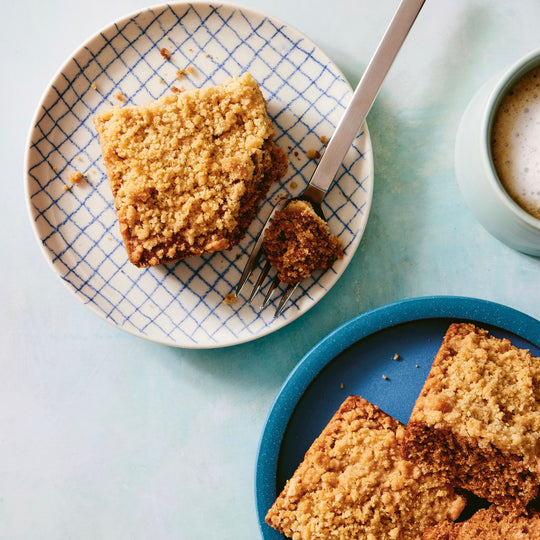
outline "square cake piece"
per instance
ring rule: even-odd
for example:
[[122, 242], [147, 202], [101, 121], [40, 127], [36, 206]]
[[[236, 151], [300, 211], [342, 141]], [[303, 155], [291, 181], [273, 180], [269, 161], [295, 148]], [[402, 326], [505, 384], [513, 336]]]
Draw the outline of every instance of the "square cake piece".
[[403, 456], [421, 467], [423, 471], [436, 474], [456, 486], [462, 487], [491, 502], [503, 507], [523, 507], [536, 495], [540, 481], [540, 358], [532, 356], [529, 351], [515, 347], [506, 339], [495, 338], [486, 331], [468, 323], [456, 323], [449, 327], [431, 368], [429, 375], [413, 409], [407, 428], [403, 448]]
[[331, 266], [334, 261], [343, 257], [343, 248], [339, 239], [330, 233], [328, 225], [315, 211], [309, 201], [292, 199], [282, 211], [276, 213], [270, 225], [265, 233], [263, 245], [265, 253], [269, 261], [278, 271], [278, 278], [282, 281], [289, 284], [296, 283], [309, 276], [316, 270], [325, 270]]
[[525, 540], [540, 539], [540, 514], [532, 510], [524, 514], [520, 514], [503, 511], [493, 505], [486, 509], [478, 510], [472, 517], [465, 521], [458, 523], [444, 521], [425, 531], [421, 540]]
[[270, 184], [283, 176], [287, 169], [287, 156], [273, 141], [274, 128], [266, 109], [266, 102], [258, 85], [252, 76], [247, 73], [220, 85], [171, 94], [141, 106], [114, 107], [99, 114], [94, 119], [124, 241], [130, 261], [136, 266], [144, 267], [231, 248], [238, 243], [256, 214]]
[[455, 520], [465, 506], [465, 499], [432, 474], [423, 474], [416, 465], [401, 458], [400, 447], [405, 428], [402, 424], [359, 396], [349, 396], [307, 452], [303, 461], [289, 480], [266, 516], [267, 523], [287, 536], [296, 540], [319, 539], [410, 540], [420, 538], [424, 530], [445, 519]]

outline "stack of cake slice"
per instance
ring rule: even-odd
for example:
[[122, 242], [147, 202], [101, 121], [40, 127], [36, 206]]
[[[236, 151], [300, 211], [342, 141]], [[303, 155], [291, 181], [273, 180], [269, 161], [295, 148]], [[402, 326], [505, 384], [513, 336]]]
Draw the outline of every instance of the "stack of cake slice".
[[[536, 496], [540, 482], [540, 358], [533, 357], [529, 351], [515, 347], [506, 339], [499, 339], [469, 323], [456, 323], [449, 327], [407, 425], [403, 425], [361, 397], [351, 396], [345, 401], [310, 449], [266, 516], [267, 523], [295, 540], [320, 539], [409, 539], [440, 540], [540, 538], [540, 514], [525, 507]], [[464, 507], [467, 490], [486, 500], [491, 506], [476, 513], [467, 522], [455, 523]]]

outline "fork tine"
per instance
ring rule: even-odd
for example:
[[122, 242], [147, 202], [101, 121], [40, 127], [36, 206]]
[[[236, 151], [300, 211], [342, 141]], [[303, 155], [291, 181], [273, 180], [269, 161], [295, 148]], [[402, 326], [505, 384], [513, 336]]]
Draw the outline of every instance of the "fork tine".
[[277, 318], [282, 312], [287, 302], [292, 295], [300, 283], [295, 283], [293, 284], [289, 284], [286, 290], [282, 296], [279, 303], [273, 318]]
[[263, 235], [261, 233], [258, 238], [256, 243], [253, 249], [245, 266], [235, 292], [236, 297], [237, 295], [238, 297], [244, 285], [251, 275], [254, 269], [257, 265], [261, 257], [263, 251], [262, 246]]
[[269, 303], [274, 292], [279, 285], [280, 283], [278, 276], [275, 276], [265, 296], [261, 309], [264, 309]]
[[256, 242], [247, 261], [236, 289], [235, 296], [239, 295], [244, 285], [251, 275], [258, 263], [262, 254], [263, 250], [264, 232], [268, 227], [275, 213], [282, 210], [288, 202], [289, 198], [284, 198], [278, 202], [269, 216], [257, 238]]
[[261, 271], [255, 284], [249, 297], [248, 302], [251, 303], [251, 302], [261, 287], [262, 284], [264, 280], [268, 274], [271, 267], [271, 265], [269, 261], [267, 261], [265, 265]]

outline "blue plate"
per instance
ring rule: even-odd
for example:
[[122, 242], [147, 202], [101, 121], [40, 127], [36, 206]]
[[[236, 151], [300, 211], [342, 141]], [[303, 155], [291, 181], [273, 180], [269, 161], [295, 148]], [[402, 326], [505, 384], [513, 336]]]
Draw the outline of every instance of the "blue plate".
[[529, 349], [535, 356], [540, 356], [540, 321], [508, 307], [482, 300], [459, 297], [427, 297], [401, 301], [374, 310], [356, 317], [327, 336], [302, 359], [286, 380], [272, 406], [263, 431], [258, 452], [255, 481], [257, 513], [262, 536], [267, 540], [276, 540], [286, 538], [264, 522], [264, 517], [287, 480], [291, 477], [309, 447], [347, 396], [353, 394], [360, 395], [403, 423], [407, 423], [417, 397], [429, 372], [434, 357], [451, 322], [468, 321], [484, 328], [497, 337], [510, 339], [515, 346]]

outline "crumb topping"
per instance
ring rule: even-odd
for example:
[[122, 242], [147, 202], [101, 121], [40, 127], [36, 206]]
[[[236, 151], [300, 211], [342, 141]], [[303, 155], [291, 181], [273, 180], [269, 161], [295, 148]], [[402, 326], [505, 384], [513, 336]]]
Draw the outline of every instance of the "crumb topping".
[[292, 200], [283, 211], [276, 213], [272, 222], [266, 231], [263, 246], [268, 259], [277, 270], [279, 279], [286, 283], [296, 283], [309, 276], [316, 270], [324, 270], [328, 268], [338, 259], [343, 257], [343, 250], [340, 240], [334, 235], [330, 234], [327, 223], [317, 215], [310, 203], [302, 200]]

